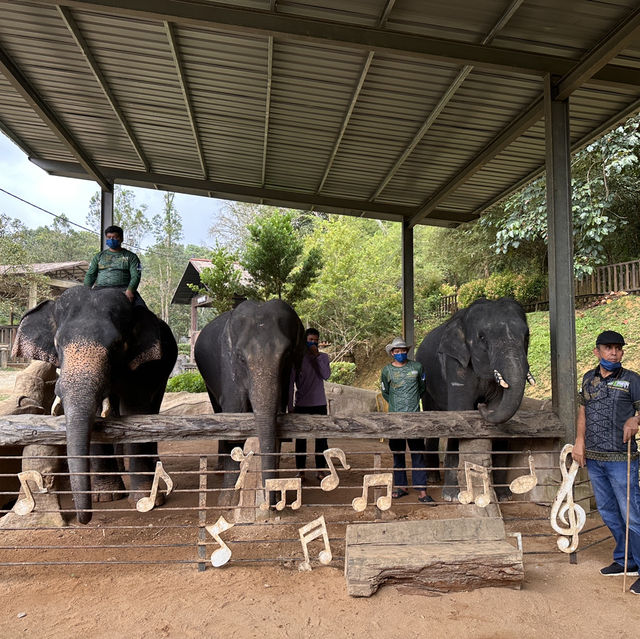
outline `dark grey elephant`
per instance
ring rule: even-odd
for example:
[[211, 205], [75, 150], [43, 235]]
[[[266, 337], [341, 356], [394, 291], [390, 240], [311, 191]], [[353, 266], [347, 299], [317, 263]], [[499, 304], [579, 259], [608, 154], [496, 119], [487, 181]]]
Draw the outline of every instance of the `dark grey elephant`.
[[[91, 483], [94, 490], [116, 491], [124, 488], [120, 477], [103, 475], [90, 477], [87, 472], [113, 472], [118, 469], [112, 460], [88, 459], [90, 448], [93, 455], [110, 452], [105, 446], [90, 446], [92, 426], [105, 398], [109, 400], [114, 415], [155, 414], [159, 412], [167, 380], [177, 358], [177, 345], [169, 327], [146, 308], [132, 305], [119, 289], [92, 289], [80, 286], [65, 291], [56, 301], [45, 301], [25, 314], [21, 321], [14, 346], [14, 355], [50, 362], [61, 369], [55, 394], [61, 399], [65, 414], [71, 486], [79, 523], [88, 523], [91, 518]], [[152, 478], [131, 474], [130, 499], [135, 501], [148, 492]], [[128, 470], [132, 473], [153, 471], [155, 459], [130, 457]], [[125, 445], [125, 454], [157, 454], [157, 444]], [[114, 494], [100, 496], [101, 500], [115, 498]]]
[[[510, 419], [520, 406], [527, 380], [532, 381], [527, 356], [529, 341], [529, 330], [524, 309], [511, 298], [502, 298], [496, 301], [481, 299], [459, 311], [449, 320], [426, 335], [416, 354], [416, 359], [423, 364], [426, 374], [426, 391], [423, 401], [423, 410], [479, 410], [485, 420], [492, 423], [501, 423]], [[445, 472], [444, 498], [451, 501], [457, 494], [457, 479], [455, 469]], [[457, 466], [457, 455], [449, 454], [444, 464], [448, 468]], [[450, 440], [447, 449], [449, 453], [457, 452], [458, 440]], [[494, 476], [496, 483], [504, 483], [498, 476]]]
[[[220, 315], [202, 330], [195, 345], [195, 360], [204, 379], [214, 412], [253, 412], [259, 439], [264, 480], [275, 477], [277, 444], [276, 438], [277, 414], [284, 411], [287, 405], [292, 365], [300, 363], [304, 347], [304, 328], [296, 312], [285, 302], [276, 299], [261, 303], [252, 301], [242, 302], [233, 310]], [[220, 442], [220, 454], [229, 453], [238, 442]], [[223, 458], [225, 470], [234, 470], [238, 466], [227, 456]], [[224, 478], [224, 487], [231, 487], [235, 480], [233, 473], [227, 472]]]

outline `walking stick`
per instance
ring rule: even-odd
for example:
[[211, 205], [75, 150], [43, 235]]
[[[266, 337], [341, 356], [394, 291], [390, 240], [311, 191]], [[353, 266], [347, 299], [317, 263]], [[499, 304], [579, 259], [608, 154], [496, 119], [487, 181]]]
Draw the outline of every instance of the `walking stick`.
[[625, 542], [624, 568], [623, 579], [623, 593], [626, 592], [626, 582], [628, 558], [629, 525], [630, 517], [629, 509], [630, 501], [630, 474], [631, 452], [631, 438], [628, 439], [627, 446], [627, 481], [626, 504], [626, 519]]

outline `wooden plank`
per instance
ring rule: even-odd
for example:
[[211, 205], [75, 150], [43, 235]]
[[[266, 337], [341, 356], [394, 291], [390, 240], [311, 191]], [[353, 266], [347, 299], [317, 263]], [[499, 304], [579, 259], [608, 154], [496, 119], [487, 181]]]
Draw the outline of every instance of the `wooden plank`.
[[412, 592], [442, 593], [469, 590], [482, 587], [501, 587], [520, 588], [524, 579], [522, 552], [505, 540], [503, 522], [498, 518], [473, 518], [372, 524], [356, 524], [347, 526], [345, 553], [345, 575], [348, 593], [352, 596], [371, 596], [383, 583], [393, 584]]
[[[289, 438], [388, 438], [455, 437], [462, 439], [563, 437], [564, 431], [557, 417], [551, 411], [520, 411], [505, 424], [490, 424], [484, 421], [477, 411], [429, 411], [418, 413], [369, 413], [343, 416], [290, 414], [279, 416], [278, 436]], [[96, 419], [91, 441], [119, 443], [125, 442], [180, 441], [214, 438], [243, 439], [257, 435], [254, 419], [251, 413], [222, 413], [214, 415], [172, 416], [166, 415], [141, 415], [118, 418]], [[64, 416], [57, 417], [46, 415], [11, 415], [0, 417], [0, 446], [35, 444], [66, 444], [66, 433]]]

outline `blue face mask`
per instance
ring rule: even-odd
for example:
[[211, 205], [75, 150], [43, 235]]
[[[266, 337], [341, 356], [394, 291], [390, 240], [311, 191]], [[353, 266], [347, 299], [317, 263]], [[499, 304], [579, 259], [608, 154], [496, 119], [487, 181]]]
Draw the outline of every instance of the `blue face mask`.
[[114, 238], [110, 238], [106, 240], [106, 245], [111, 249], [116, 249], [120, 248], [120, 244], [121, 244], [120, 240]]
[[617, 370], [621, 368], [621, 362], [610, 362], [606, 360], [602, 359], [600, 359], [600, 364], [605, 370], [609, 371], [613, 371]]
[[313, 346], [317, 347], [318, 345], [319, 344], [315, 342], [311, 342], [307, 341], [306, 344], [308, 348], [315, 347]]
[[400, 363], [402, 363], [406, 362], [408, 358], [407, 353], [396, 353], [392, 355], [396, 361]]

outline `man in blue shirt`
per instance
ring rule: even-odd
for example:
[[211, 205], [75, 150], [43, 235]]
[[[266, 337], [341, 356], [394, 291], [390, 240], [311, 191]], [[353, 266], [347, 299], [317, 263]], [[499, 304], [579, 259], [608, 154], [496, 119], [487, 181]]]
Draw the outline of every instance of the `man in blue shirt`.
[[[599, 361], [598, 366], [584, 374], [579, 400], [580, 404], [577, 420], [577, 432], [572, 457], [581, 467], [586, 465], [593, 488], [599, 513], [613, 536], [616, 544], [613, 554], [614, 563], [601, 569], [601, 574], [606, 576], [623, 575], [624, 569], [626, 520], [627, 468], [627, 442], [631, 440], [631, 471], [629, 513], [629, 538], [627, 575], [637, 575], [640, 564], [640, 491], [638, 483], [639, 466], [637, 445], [635, 439], [638, 429], [639, 418], [636, 414], [640, 406], [640, 375], [622, 367], [624, 337], [615, 331], [604, 331], [597, 337], [594, 355]], [[632, 584], [630, 591], [634, 594], [640, 594], [640, 578]]]

